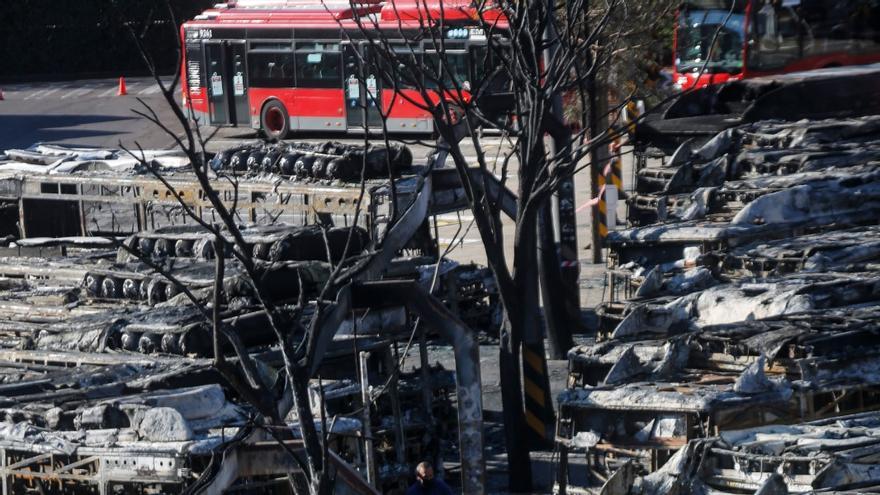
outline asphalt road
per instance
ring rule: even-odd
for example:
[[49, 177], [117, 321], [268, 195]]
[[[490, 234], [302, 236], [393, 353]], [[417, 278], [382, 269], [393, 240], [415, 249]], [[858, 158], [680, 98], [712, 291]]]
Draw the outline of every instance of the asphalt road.
[[36, 142], [47, 142], [105, 147], [118, 147], [121, 141], [126, 146], [133, 145], [136, 141], [149, 148], [166, 148], [172, 146], [172, 139], [132, 112], [134, 108], [143, 108], [137, 99], [141, 99], [155, 110], [163, 121], [173, 121], [173, 116], [165, 103], [157, 85], [149, 78], [127, 79], [128, 96], [117, 96], [118, 80], [91, 80], [64, 82], [20, 84], [3, 86], [4, 100], [0, 102], [0, 149], [27, 147]]

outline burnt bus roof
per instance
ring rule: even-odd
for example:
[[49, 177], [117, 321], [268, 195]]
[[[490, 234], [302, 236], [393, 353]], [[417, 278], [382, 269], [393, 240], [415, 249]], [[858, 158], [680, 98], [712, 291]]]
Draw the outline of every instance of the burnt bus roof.
[[712, 85], [683, 93], [667, 106], [662, 114], [654, 114], [638, 125], [635, 135], [636, 142], [647, 143], [671, 153], [686, 139], [695, 138], [705, 140], [725, 129], [752, 122], [767, 120], [797, 121], [803, 119], [821, 119], [855, 117], [880, 113], [880, 63], [870, 65], [837, 67], [759, 77], [733, 81], [718, 85]]

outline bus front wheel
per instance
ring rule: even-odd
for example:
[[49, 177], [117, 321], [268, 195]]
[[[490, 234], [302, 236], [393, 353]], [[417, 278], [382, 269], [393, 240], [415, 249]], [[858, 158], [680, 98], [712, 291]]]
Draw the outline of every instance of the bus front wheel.
[[289, 116], [287, 110], [281, 102], [276, 100], [271, 100], [265, 104], [261, 113], [261, 129], [266, 137], [272, 140], [284, 139], [290, 131]]

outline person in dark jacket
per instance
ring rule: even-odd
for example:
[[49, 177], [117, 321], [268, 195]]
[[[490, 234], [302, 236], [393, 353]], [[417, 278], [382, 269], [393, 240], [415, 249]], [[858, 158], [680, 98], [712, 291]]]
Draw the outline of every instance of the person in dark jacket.
[[421, 462], [416, 468], [416, 475], [417, 481], [407, 490], [406, 495], [454, 495], [451, 489], [443, 480], [434, 478], [434, 471], [432, 465], [427, 462]]

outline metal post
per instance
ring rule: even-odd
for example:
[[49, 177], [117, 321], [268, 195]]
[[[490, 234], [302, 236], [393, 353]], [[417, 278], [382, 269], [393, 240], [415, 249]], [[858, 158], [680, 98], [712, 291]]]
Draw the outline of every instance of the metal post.
[[[386, 358], [386, 365], [388, 372], [393, 374], [389, 384], [389, 392], [394, 420], [394, 435], [396, 459], [399, 464], [403, 465], [406, 461], [405, 448], [405, 440], [401, 407], [398, 388], [398, 375], [396, 368], [399, 361], [397, 354], [396, 340], [385, 354]], [[395, 351], [392, 356], [392, 350]]]
[[7, 452], [5, 448], [1, 448], [0, 451], [0, 469], [2, 469], [2, 495], [9, 495], [9, 479], [7, 475], [6, 467], [8, 464], [7, 456]]
[[[588, 118], [590, 139], [594, 139], [600, 134], [602, 129], [607, 127], [607, 118], [604, 110], [607, 106], [606, 96], [599, 89], [594, 72], [588, 77], [588, 91], [589, 107]], [[591, 177], [591, 194], [593, 198], [598, 198], [600, 191], [600, 175], [607, 160], [607, 147], [593, 145], [590, 154], [591, 165], [590, 169]], [[593, 243], [592, 247], [593, 263], [602, 263], [603, 236], [600, 231], [600, 224], [603, 220], [599, 207], [598, 201], [592, 208], [592, 231]]]
[[[428, 356], [427, 343], [427, 331], [426, 326], [420, 324], [420, 318], [419, 321], [419, 343], [419, 349], [422, 397], [426, 420], [427, 420], [428, 444], [431, 445], [435, 444], [435, 419], [433, 413], [433, 383]], [[439, 457], [439, 449], [435, 449], [431, 454], [431, 460], [438, 475], [442, 475], [442, 462]]]
[[557, 476], [557, 495], [567, 495], [568, 471], [569, 466], [568, 463], [568, 446], [565, 444], [559, 444], [559, 456]]
[[539, 281], [541, 285], [541, 295], [544, 308], [544, 315], [547, 326], [547, 335], [550, 346], [550, 354], [553, 359], [565, 359], [568, 350], [573, 347], [572, 328], [580, 330], [581, 324], [579, 283], [571, 286], [561, 265], [570, 264], [578, 265], [578, 261], [571, 262], [560, 258], [558, 248], [553, 238], [553, 222], [549, 203], [540, 210], [538, 222], [538, 249]]
[[19, 230], [20, 238], [23, 239], [27, 238], [28, 228], [27, 230], [26, 213], [24, 203], [25, 199], [20, 198], [18, 202], [19, 210]]
[[[225, 255], [224, 257], [225, 245], [223, 239], [218, 235], [213, 242], [215, 257], [215, 278], [213, 290], [213, 297], [212, 330], [213, 350], [215, 363], [220, 363], [224, 359], [222, 348], [220, 344], [221, 318], [221, 314], [220, 301], [222, 300], [223, 282], [225, 271]], [[215, 223], [215, 227], [219, 232], [219, 226]]]
[[[551, 355], [553, 359], [565, 359], [567, 351], [573, 346], [572, 327], [579, 330], [581, 326], [578, 248], [577, 243], [577, 224], [574, 188], [574, 176], [570, 175], [560, 182], [559, 190], [555, 191], [553, 200], [544, 205], [539, 217], [538, 235], [540, 280]], [[564, 116], [561, 92], [556, 92], [552, 97], [551, 115], [555, 121], [550, 124], [560, 127], [553, 130], [547, 149], [548, 155], [555, 155], [562, 151], [569, 151], [565, 156], [569, 157], [572, 148], [571, 131], [564, 127]], [[547, 47], [544, 52], [545, 66], [549, 66], [555, 55], [558, 34], [555, 28], [555, 14], [553, 2], [548, 2], [548, 20], [544, 35]], [[557, 165], [562, 169], [574, 170], [570, 158]]]
[[364, 442], [367, 476], [367, 480], [370, 485], [376, 487], [377, 477], [376, 462], [371, 427], [371, 398], [367, 364], [369, 357], [369, 353], [362, 350], [359, 354], [359, 363], [361, 387], [362, 409], [362, 418], [363, 424], [362, 433], [364, 438]]
[[[78, 211], [80, 219], [80, 231], [82, 236], [87, 236], [89, 231], [87, 223], [84, 201], [81, 200], [77, 201], [78, 207]], [[83, 195], [83, 184], [79, 184], [77, 187], [77, 192], [80, 197], [84, 196]]]

